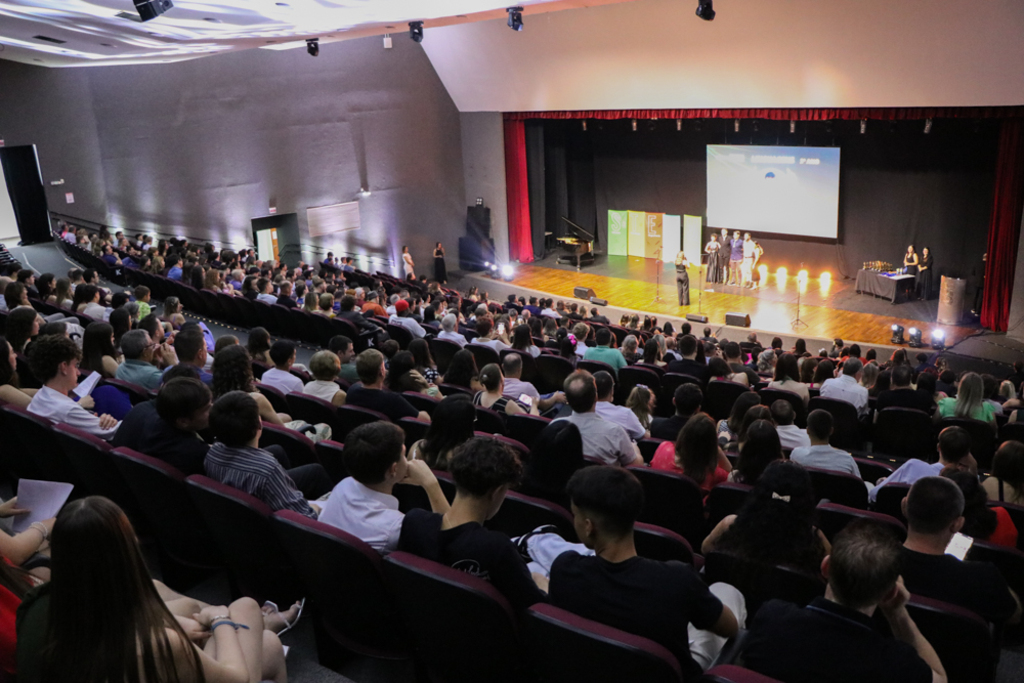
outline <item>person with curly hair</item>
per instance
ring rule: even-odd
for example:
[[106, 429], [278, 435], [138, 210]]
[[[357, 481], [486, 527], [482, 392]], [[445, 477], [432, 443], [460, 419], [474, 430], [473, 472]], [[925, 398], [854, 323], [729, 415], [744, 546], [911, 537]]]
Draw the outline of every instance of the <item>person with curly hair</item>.
[[1011, 548], [1017, 547], [1018, 530], [1005, 507], [989, 507], [987, 494], [975, 474], [960, 469], [953, 464], [941, 470], [940, 476], [950, 479], [960, 488], [964, 495], [965, 505], [962, 514], [965, 522], [959, 532], [977, 540]]
[[755, 563], [766, 565], [782, 565], [817, 576], [820, 575], [821, 562], [831, 549], [828, 540], [813, 524], [816, 502], [809, 474], [800, 464], [780, 460], [769, 464], [755, 485], [752, 492], [738, 514], [725, 516], [702, 543], [702, 552], [706, 554], [712, 551], [730, 552]]
[[212, 388], [215, 399], [232, 391], [243, 391], [251, 395], [257, 402], [261, 419], [272, 424], [281, 425], [291, 421], [291, 417], [283, 413], [277, 413], [266, 397], [256, 390], [249, 353], [245, 347], [233, 344], [215, 355], [212, 368], [213, 379]]
[[546, 602], [546, 579], [532, 576], [516, 547], [506, 534], [486, 529], [483, 524], [497, 513], [509, 489], [518, 483], [522, 475], [522, 463], [510, 447], [494, 437], [473, 437], [457, 449], [449, 464], [449, 470], [456, 485], [456, 494], [449, 511], [443, 515], [423, 509], [412, 509], [405, 515], [397, 549], [459, 569], [488, 580], [507, 598], [515, 610], [521, 610], [540, 602]]

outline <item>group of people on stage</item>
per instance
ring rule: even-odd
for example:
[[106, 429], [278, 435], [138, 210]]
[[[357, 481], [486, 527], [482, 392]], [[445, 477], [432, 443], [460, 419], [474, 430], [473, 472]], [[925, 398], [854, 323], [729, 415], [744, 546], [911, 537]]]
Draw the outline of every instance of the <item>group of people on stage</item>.
[[913, 245], [909, 245], [904, 257], [903, 264], [907, 274], [914, 275], [916, 279], [915, 292], [918, 298], [926, 301], [930, 299], [932, 283], [932, 275], [934, 268], [934, 260], [928, 247], [924, 247], [920, 256], [916, 252]]
[[718, 234], [712, 233], [709, 241], [705, 246], [704, 251], [708, 256], [707, 283], [721, 283], [753, 289], [760, 287], [760, 274], [757, 267], [764, 250], [751, 236], [749, 232], [743, 234], [742, 239], [740, 231], [734, 231], [731, 241], [727, 229], [721, 229], [721, 240]]
[[[445, 260], [445, 251], [441, 242], [437, 242], [433, 251], [434, 261], [434, 278], [438, 283], [443, 284], [447, 283], [447, 276]], [[408, 246], [402, 246], [402, 252], [403, 266], [406, 279], [416, 280], [415, 270], [415, 264], [409, 251]]]

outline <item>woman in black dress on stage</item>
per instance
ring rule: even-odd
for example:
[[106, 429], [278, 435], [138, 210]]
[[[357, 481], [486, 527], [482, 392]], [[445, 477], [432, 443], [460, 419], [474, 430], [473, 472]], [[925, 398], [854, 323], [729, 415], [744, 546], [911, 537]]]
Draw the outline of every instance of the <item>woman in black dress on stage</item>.
[[721, 282], [721, 264], [720, 260], [722, 252], [721, 248], [722, 244], [718, 241], [718, 234], [712, 233], [709, 241], [704, 248], [704, 252], [708, 255], [707, 266], [706, 282], [711, 283], [717, 283]]
[[437, 241], [434, 252], [434, 270], [435, 280], [439, 283], [444, 285], [447, 281], [446, 265], [444, 259], [445, 255], [445, 251], [441, 243]]
[[918, 269], [917, 286], [920, 298], [925, 301], [929, 300], [932, 284], [934, 259], [930, 252], [929, 248], [925, 247], [922, 252]]
[[903, 264], [906, 274], [917, 275], [919, 262], [919, 258], [914, 249], [914, 245], [909, 245], [904, 257]]

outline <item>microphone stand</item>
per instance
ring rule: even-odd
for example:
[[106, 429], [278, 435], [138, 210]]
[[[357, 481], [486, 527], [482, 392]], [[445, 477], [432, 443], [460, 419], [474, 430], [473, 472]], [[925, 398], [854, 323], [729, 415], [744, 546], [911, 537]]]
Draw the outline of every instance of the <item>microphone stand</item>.
[[[799, 280], [799, 270], [796, 284], [798, 296], [797, 303], [797, 315], [796, 319], [792, 321], [792, 326], [797, 329], [801, 326], [808, 327], [808, 324], [801, 320], [800, 314], [801, 304], [801, 286]], [[804, 265], [802, 261], [800, 264], [800, 269], [802, 270]]]
[[660, 294], [660, 286], [661, 272], [663, 268], [663, 263], [662, 259], [656, 259], [656, 287], [655, 296], [652, 303], [658, 303], [663, 301], [663, 300]]

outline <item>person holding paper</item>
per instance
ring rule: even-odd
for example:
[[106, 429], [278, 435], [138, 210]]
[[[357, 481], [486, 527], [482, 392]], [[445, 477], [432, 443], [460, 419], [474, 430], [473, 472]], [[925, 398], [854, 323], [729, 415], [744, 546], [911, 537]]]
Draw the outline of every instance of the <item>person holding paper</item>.
[[59, 423], [64, 423], [104, 439], [110, 439], [116, 432], [121, 423], [108, 414], [97, 416], [87, 410], [93, 406], [92, 398], [86, 397], [77, 402], [68, 395], [78, 386], [78, 372], [82, 353], [73, 341], [61, 335], [47, 335], [41, 337], [33, 344], [29, 358], [32, 373], [45, 384], [34, 396], [27, 409], [31, 413]]

